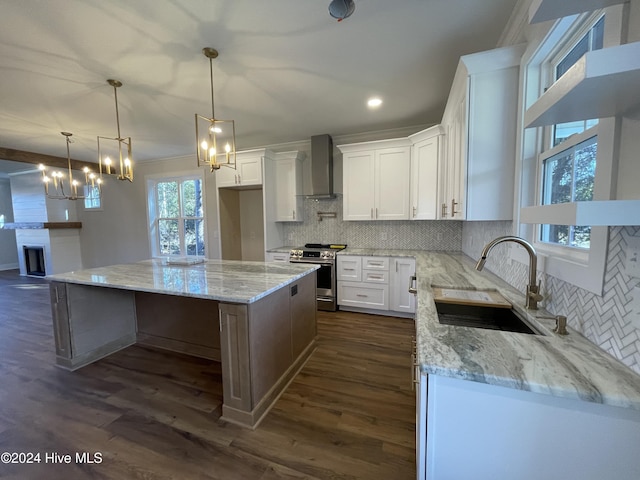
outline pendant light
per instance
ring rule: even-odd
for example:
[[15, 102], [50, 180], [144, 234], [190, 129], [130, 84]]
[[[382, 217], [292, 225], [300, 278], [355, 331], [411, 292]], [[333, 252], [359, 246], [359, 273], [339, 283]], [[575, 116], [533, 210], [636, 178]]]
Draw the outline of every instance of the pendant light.
[[[131, 137], [127, 137], [123, 138], [121, 135], [117, 94], [117, 89], [123, 85], [120, 81], [113, 79], [108, 79], [107, 83], [113, 87], [115, 100], [116, 119], [117, 129], [117, 137], [97, 137], [98, 144], [99, 166], [100, 176], [107, 175], [114, 175], [119, 180], [124, 180], [133, 181], [133, 172], [131, 142]], [[114, 158], [116, 163], [114, 166]]]
[[98, 187], [98, 194], [100, 196], [102, 180], [86, 166], [82, 170], [84, 174], [84, 186], [91, 186], [86, 196], [84, 187], [81, 195], [78, 194], [78, 188], [82, 185], [78, 179], [74, 178], [71, 163], [69, 144], [73, 142], [71, 139], [72, 133], [66, 132], [60, 132], [66, 138], [67, 160], [68, 169], [66, 174], [59, 170], [54, 170], [47, 174], [48, 167], [43, 164], [39, 164], [39, 169], [42, 173], [42, 180], [44, 184], [45, 194], [49, 199], [56, 199], [75, 200], [95, 197], [95, 188]]
[[223, 166], [235, 169], [236, 165], [235, 125], [233, 120], [221, 120], [216, 118], [215, 113], [214, 88], [213, 85], [213, 59], [218, 58], [218, 51], [212, 48], [207, 47], [202, 50], [205, 57], [209, 58], [210, 68], [211, 102], [211, 118], [195, 113], [196, 131], [197, 166], [209, 165], [212, 172], [219, 169]]

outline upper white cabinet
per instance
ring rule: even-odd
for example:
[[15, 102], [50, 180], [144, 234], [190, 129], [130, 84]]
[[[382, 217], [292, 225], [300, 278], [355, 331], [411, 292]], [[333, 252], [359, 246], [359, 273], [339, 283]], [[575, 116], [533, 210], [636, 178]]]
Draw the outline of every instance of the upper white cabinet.
[[337, 146], [343, 154], [343, 220], [409, 220], [409, 182], [411, 150], [411, 142], [406, 138]]
[[460, 60], [445, 110], [442, 123], [447, 135], [447, 151], [441, 178], [438, 215], [440, 219], [477, 220], [511, 220], [513, 215], [513, 196], [519, 69], [520, 58], [524, 52], [525, 45], [517, 45], [464, 56]]
[[444, 143], [444, 129], [439, 125], [417, 133], [409, 137], [412, 142], [410, 188], [411, 211], [409, 216], [413, 220], [430, 220], [437, 219], [439, 173], [439, 169], [443, 159]]
[[258, 149], [239, 152], [236, 155], [236, 169], [221, 167], [216, 173], [216, 185], [218, 188], [225, 187], [245, 187], [258, 186], [262, 185], [262, 161], [265, 151], [264, 149]]
[[305, 154], [301, 152], [285, 152], [276, 154], [276, 158], [273, 162], [274, 175], [275, 221], [298, 222], [303, 221], [302, 172], [302, 167], [301, 163]]
[[638, 107], [640, 98], [640, 42], [626, 44], [588, 52], [581, 58], [560, 78], [528, 108], [525, 114], [525, 127], [535, 127], [580, 120], [611, 117], [624, 114]]

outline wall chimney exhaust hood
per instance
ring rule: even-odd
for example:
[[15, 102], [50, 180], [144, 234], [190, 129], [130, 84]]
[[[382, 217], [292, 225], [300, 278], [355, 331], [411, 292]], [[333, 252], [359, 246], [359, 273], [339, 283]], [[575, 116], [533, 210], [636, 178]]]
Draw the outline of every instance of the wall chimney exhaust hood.
[[311, 195], [307, 195], [306, 198], [319, 200], [324, 199], [331, 199], [335, 198], [333, 190], [333, 143], [330, 134], [311, 136], [311, 163], [312, 191]]

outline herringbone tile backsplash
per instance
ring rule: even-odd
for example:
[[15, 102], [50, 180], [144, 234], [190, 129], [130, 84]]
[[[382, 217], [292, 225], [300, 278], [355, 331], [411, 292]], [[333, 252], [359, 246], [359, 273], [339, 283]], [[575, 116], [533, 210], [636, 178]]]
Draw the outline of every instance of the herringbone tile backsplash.
[[[553, 313], [566, 315], [570, 326], [584, 334], [590, 340], [640, 374], [640, 331], [631, 324], [631, 316], [639, 312], [632, 312], [632, 289], [640, 284], [640, 279], [630, 277], [626, 275], [624, 265], [627, 238], [640, 236], [640, 227], [633, 227], [610, 227], [603, 295], [599, 296], [549, 275], [539, 275], [542, 282], [542, 292], [546, 299], [545, 308]], [[512, 222], [464, 222], [462, 249], [469, 256], [476, 258], [486, 243], [498, 236], [512, 234]], [[528, 266], [515, 262], [510, 263], [504, 245], [499, 245], [488, 260], [486, 268], [499, 276], [523, 292], [528, 278]], [[497, 249], [503, 249], [502, 253]]]
[[[307, 198], [304, 202], [304, 223], [284, 223], [284, 240], [290, 246], [298, 246], [307, 243], [344, 243], [362, 248], [412, 249], [425, 250], [457, 251], [461, 250], [462, 221], [343, 221], [343, 206], [342, 195], [335, 199], [318, 201]], [[335, 214], [335, 218], [324, 217], [320, 222], [318, 212]]]

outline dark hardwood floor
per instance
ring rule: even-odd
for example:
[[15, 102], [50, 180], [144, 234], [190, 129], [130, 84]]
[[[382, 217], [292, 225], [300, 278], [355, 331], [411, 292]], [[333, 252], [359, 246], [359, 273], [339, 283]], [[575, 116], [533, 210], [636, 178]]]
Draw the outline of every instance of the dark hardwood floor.
[[[149, 479], [263, 479], [415, 479], [415, 398], [410, 386], [410, 355], [413, 324], [411, 320], [347, 313], [318, 313], [318, 348], [255, 432], [221, 421], [222, 384], [219, 363], [135, 345], [72, 373], [55, 367], [48, 285], [43, 279], [20, 277], [16, 271], [0, 272], [0, 452], [40, 453], [40, 464], [0, 463], [0, 479]], [[52, 463], [54, 454], [71, 455], [71, 464]], [[86, 453], [96, 463], [76, 462], [76, 454]]]

